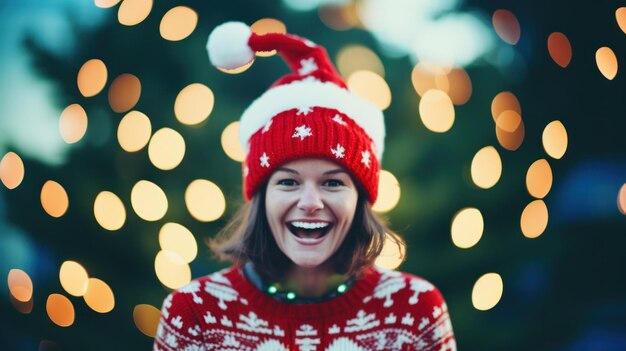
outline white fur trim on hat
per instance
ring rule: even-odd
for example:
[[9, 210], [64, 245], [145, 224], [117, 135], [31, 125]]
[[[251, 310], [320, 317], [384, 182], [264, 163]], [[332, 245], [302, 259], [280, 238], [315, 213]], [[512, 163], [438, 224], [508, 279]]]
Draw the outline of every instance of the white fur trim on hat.
[[377, 107], [331, 82], [323, 82], [315, 80], [303, 80], [271, 88], [253, 102], [244, 112], [240, 121], [240, 141], [247, 153], [249, 149], [248, 141], [255, 132], [262, 128], [278, 113], [296, 108], [322, 107], [337, 110], [345, 114], [353, 120], [372, 138], [378, 160], [382, 159], [384, 148], [385, 127], [383, 114]]
[[249, 26], [241, 22], [227, 22], [216, 27], [209, 36], [206, 47], [208, 52], [209, 58], [212, 64], [217, 67], [227, 69], [234, 69], [245, 65], [252, 61], [255, 56], [255, 52], [249, 47], [248, 42], [252, 32]]

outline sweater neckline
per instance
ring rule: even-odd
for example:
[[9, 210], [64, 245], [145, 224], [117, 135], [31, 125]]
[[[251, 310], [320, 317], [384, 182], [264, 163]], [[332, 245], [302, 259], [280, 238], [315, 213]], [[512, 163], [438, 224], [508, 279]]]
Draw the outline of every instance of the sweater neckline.
[[371, 266], [366, 267], [362, 274], [346, 292], [338, 296], [322, 302], [301, 304], [295, 303], [283, 303], [273, 298], [257, 288], [246, 276], [243, 271], [243, 266], [235, 265], [231, 271], [227, 275], [232, 284], [233, 288], [239, 292], [241, 296], [248, 300], [248, 305], [261, 312], [301, 319], [319, 319], [348, 314], [357, 309], [364, 303], [364, 299], [372, 294], [381, 274], [376, 269]]

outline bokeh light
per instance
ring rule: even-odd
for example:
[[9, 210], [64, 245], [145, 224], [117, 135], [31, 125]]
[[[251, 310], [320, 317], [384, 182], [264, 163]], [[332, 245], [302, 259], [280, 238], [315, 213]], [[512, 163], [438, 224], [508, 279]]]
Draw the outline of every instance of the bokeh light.
[[[259, 35], [270, 33], [287, 33], [287, 29], [285, 24], [281, 21], [273, 18], [263, 18], [254, 22], [250, 27], [251, 31]], [[268, 57], [276, 54], [276, 50], [272, 50], [267, 52], [257, 52], [256, 55], [263, 57]]]
[[506, 132], [511, 133], [518, 129], [521, 123], [522, 123], [522, 119], [520, 115], [516, 111], [510, 110], [506, 110], [499, 115], [496, 121], [496, 126]]
[[182, 136], [174, 130], [170, 128], [162, 128], [153, 135], [149, 143], [148, 150], [149, 159], [154, 166], [162, 170], [171, 170], [178, 166], [183, 159], [185, 154], [185, 142]]
[[59, 326], [64, 327], [70, 326], [74, 323], [75, 315], [74, 307], [70, 300], [66, 297], [62, 295], [58, 294], [50, 294], [47, 299], [46, 304], [46, 309], [48, 316], [52, 322]]
[[33, 295], [33, 284], [31, 279], [28, 274], [24, 271], [20, 269], [11, 269], [8, 274], [7, 281], [10, 293], [13, 298], [20, 302], [26, 302], [30, 301]]
[[20, 185], [24, 178], [25, 170], [23, 162], [19, 155], [14, 152], [7, 152], [0, 161], [0, 179], [5, 186], [9, 189], [14, 189]]
[[626, 182], [621, 188], [618, 193], [617, 200], [618, 208], [621, 213], [626, 215]]
[[497, 34], [501, 39], [510, 44], [515, 45], [519, 41], [521, 33], [520, 25], [515, 15], [509, 10], [499, 9], [494, 12], [492, 18], [493, 26]]
[[536, 198], [541, 199], [547, 195], [551, 189], [553, 177], [550, 165], [545, 159], [541, 159], [534, 162], [529, 168], [526, 175], [526, 186], [530, 195]]
[[398, 268], [404, 260], [406, 252], [405, 253], [406, 249], [404, 245], [399, 245], [389, 236], [391, 235], [386, 235], [385, 241], [383, 245], [383, 249], [380, 254], [375, 260], [375, 264], [380, 267], [392, 270], [394, 270]]
[[69, 206], [69, 201], [68, 196], [64, 188], [58, 183], [49, 179], [43, 186], [41, 190], [40, 200], [44, 211], [53, 217], [57, 218], [63, 216], [66, 212]]
[[384, 110], [388, 108], [391, 103], [392, 98], [390, 88], [384, 79], [379, 75], [373, 72], [365, 70], [360, 70], [353, 73], [348, 77], [347, 84], [351, 92], [377, 106], [379, 109]]
[[549, 156], [555, 159], [561, 159], [564, 155], [567, 149], [568, 143], [568, 137], [567, 132], [563, 124], [558, 119], [549, 123], [544, 129], [542, 136], [542, 142], [544, 149]]
[[[500, 128], [496, 122], [496, 136], [499, 143], [502, 147], [510, 151], [514, 151], [518, 149], [523, 142], [525, 135], [525, 130], [524, 123], [520, 116], [514, 111], [510, 110], [504, 112], [499, 115], [505, 117], [501, 123], [507, 125], [517, 124], [517, 128], [512, 132], [505, 131], [505, 130]], [[514, 118], [519, 119], [518, 123], [512, 120], [510, 120]]]
[[565, 34], [558, 32], [554, 32], [549, 35], [547, 42], [548, 50], [551, 57], [556, 64], [564, 68], [568, 66], [571, 60], [572, 56], [572, 50], [571, 45], [569, 40]]
[[179, 224], [170, 222], [163, 225], [159, 233], [159, 242], [162, 250], [164, 250], [176, 253], [180, 257], [187, 263], [191, 262], [196, 258], [198, 250], [196, 239], [190, 231], [185, 227]]
[[135, 152], [140, 150], [147, 145], [150, 140], [152, 132], [150, 119], [144, 114], [138, 111], [131, 111], [124, 116], [120, 122], [118, 127], [117, 134], [118, 142], [123, 149], [128, 152]]
[[60, 266], [59, 277], [62, 286], [68, 294], [79, 297], [84, 295], [87, 290], [89, 276], [85, 268], [75, 261], [66, 261]]
[[342, 48], [337, 55], [337, 68], [343, 77], [348, 77], [353, 73], [360, 70], [364, 70], [374, 72], [383, 78], [385, 75], [384, 67], [379, 57], [371, 50], [365, 46], [357, 45], [349, 45]]
[[493, 146], [487, 146], [478, 151], [473, 158], [471, 165], [471, 177], [474, 183], [479, 187], [485, 189], [491, 188], [497, 183], [501, 176], [502, 170], [502, 162], [498, 152]]
[[98, 224], [106, 230], [113, 231], [120, 229], [124, 225], [126, 218], [126, 210], [120, 198], [112, 192], [106, 191], [101, 191], [96, 197], [94, 204], [94, 215]]
[[523, 235], [528, 238], [535, 238], [541, 235], [546, 229], [548, 222], [548, 209], [543, 200], [534, 200], [525, 207], [521, 216], [520, 224]]
[[214, 103], [214, 95], [210, 88], [200, 83], [194, 83], [187, 86], [180, 91], [176, 98], [174, 107], [176, 118], [182, 123], [188, 125], [195, 125], [200, 123], [207, 119], [213, 109]]
[[91, 59], [83, 64], [78, 73], [77, 80], [78, 89], [84, 97], [91, 97], [97, 95], [105, 87], [107, 79], [107, 68], [103, 61], [96, 59]]
[[472, 85], [471, 80], [469, 76], [466, 71], [462, 68], [453, 68], [447, 75], [448, 85], [449, 83], [449, 89], [447, 93], [451, 100], [455, 105], [462, 105], [466, 103], [470, 98], [472, 94]]
[[240, 122], [236, 121], [229, 124], [223, 131], [221, 135], [221, 144], [224, 151], [228, 157], [238, 162], [242, 162], [245, 158], [245, 152], [240, 142], [239, 138], [239, 134]]
[[95, 278], [89, 278], [87, 290], [83, 297], [87, 305], [93, 310], [99, 313], [106, 313], [112, 311], [115, 305], [115, 298], [112, 289], [102, 280]]
[[121, 0], [95, 0], [95, 4], [97, 7], [104, 8], [109, 8], [114, 6], [118, 4]]
[[372, 207], [372, 210], [381, 213], [388, 212], [395, 208], [399, 201], [401, 196], [401, 191], [399, 182], [393, 174], [386, 170], [381, 170], [379, 178], [378, 196], [376, 201]]
[[131, 26], [139, 24], [147, 18], [151, 11], [153, 6], [153, 0], [124, 0], [120, 6], [118, 10], [118, 20], [121, 25]]
[[196, 219], [203, 222], [208, 222], [217, 220], [223, 215], [226, 205], [225, 198], [222, 192], [218, 186], [210, 181], [203, 179], [197, 179], [190, 183], [185, 192], [185, 200], [186, 206], [191, 215]]
[[25, 302], [19, 301], [16, 299], [11, 295], [10, 296], [10, 301], [13, 307], [20, 313], [24, 314], [28, 314], [32, 312], [34, 305], [34, 299], [32, 298], [29, 300]]
[[144, 180], [139, 180], [133, 187], [131, 191], [131, 204], [133, 209], [138, 216], [144, 220], [149, 221], [156, 221], [162, 218], [166, 214], [168, 207], [168, 201], [166, 195], [160, 187], [150, 181]]
[[247, 70], [251, 67], [254, 62], [254, 58], [253, 60], [246, 64], [242, 66], [232, 69], [228, 69], [216, 66], [217, 69], [225, 73], [230, 74], [239, 74], [246, 71]]
[[615, 17], [616, 15], [616, 20], [620, 29], [626, 34], [626, 7], [621, 7], [616, 10]]
[[517, 112], [521, 116], [522, 113], [520, 104], [516, 96], [512, 93], [508, 91], [504, 91], [496, 95], [492, 101], [491, 108], [492, 115], [493, 119], [497, 122], [498, 116], [505, 111], [510, 110]]
[[432, 89], [424, 93], [419, 103], [419, 113], [422, 121], [426, 128], [433, 132], [442, 133], [446, 132], [453, 126], [455, 118], [455, 112], [453, 103], [446, 93], [440, 90]]
[[599, 70], [603, 76], [609, 80], [613, 80], [617, 74], [618, 70], [618, 63], [617, 58], [613, 50], [607, 47], [602, 47], [596, 51], [596, 63]]
[[450, 88], [448, 77], [448, 71], [436, 64], [425, 62], [420, 62], [414, 66], [411, 75], [412, 85], [419, 96], [423, 96], [428, 91], [432, 89], [442, 90], [445, 94]]
[[59, 129], [62, 139], [69, 144], [76, 143], [82, 139], [87, 129], [88, 121], [87, 114], [80, 104], [71, 104], [62, 111], [59, 121]]
[[160, 23], [160, 34], [164, 39], [172, 41], [179, 41], [184, 39], [193, 33], [197, 25], [198, 19], [198, 15], [196, 11], [186, 6], [178, 6], [169, 10], [163, 17]]
[[191, 281], [191, 270], [188, 264], [177, 254], [170, 251], [162, 250], [156, 255], [154, 266], [157, 277], [162, 284], [171, 289], [177, 289], [187, 284]]
[[334, 30], [341, 31], [350, 29], [361, 25], [357, 9], [357, 3], [350, 2], [340, 5], [335, 5], [331, 4], [324, 6], [319, 6], [318, 13], [321, 21], [328, 27]]
[[110, 106], [114, 112], [121, 113], [128, 111], [134, 107], [140, 99], [141, 93], [141, 82], [137, 76], [126, 73], [120, 75], [113, 80], [109, 88], [108, 99]]
[[140, 304], [135, 306], [133, 310], [133, 319], [136, 326], [141, 332], [147, 336], [151, 337], [155, 337], [157, 330], [159, 320], [161, 315], [160, 310], [153, 306], [146, 304]]
[[484, 221], [481, 212], [475, 208], [464, 208], [455, 214], [452, 221], [451, 228], [451, 237], [454, 244], [455, 245], [460, 248], [471, 248], [479, 242], [482, 236], [484, 229]]
[[503, 293], [503, 282], [501, 276], [496, 273], [486, 273], [475, 282], [472, 292], [472, 303], [475, 308], [482, 311], [490, 310], [497, 305], [501, 298]]

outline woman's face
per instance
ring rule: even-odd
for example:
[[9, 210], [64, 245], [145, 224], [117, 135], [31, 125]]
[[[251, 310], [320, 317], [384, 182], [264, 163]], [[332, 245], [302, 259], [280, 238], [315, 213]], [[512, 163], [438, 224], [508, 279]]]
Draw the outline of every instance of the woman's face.
[[265, 202], [266, 214], [269, 225], [278, 246], [287, 257], [300, 267], [313, 268], [319, 266], [330, 258], [339, 248], [346, 236], [354, 218], [358, 196], [356, 187], [351, 177], [344, 168], [326, 160], [320, 159], [299, 159], [284, 164], [276, 169], [269, 179]]

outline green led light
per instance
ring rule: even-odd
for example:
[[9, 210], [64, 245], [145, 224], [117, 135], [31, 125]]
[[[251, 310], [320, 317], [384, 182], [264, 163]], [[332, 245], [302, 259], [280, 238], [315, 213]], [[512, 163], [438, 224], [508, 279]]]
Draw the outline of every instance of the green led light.
[[292, 292], [288, 292], [286, 296], [288, 298], [286, 299], [292, 300], [296, 298], [296, 294]]
[[275, 294], [278, 290], [275, 286], [271, 285], [268, 288], [268, 293], [273, 294]]
[[341, 284], [337, 287], [337, 291], [340, 293], [344, 293], [345, 292], [347, 288], [346, 284]]

